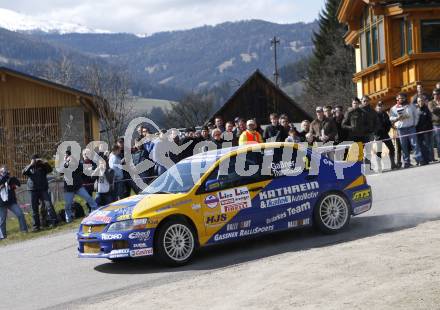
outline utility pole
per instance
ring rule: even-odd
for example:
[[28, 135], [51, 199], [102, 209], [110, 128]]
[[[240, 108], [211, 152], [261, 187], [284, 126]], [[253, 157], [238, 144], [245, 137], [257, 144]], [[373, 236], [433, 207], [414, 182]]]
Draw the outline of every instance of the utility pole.
[[275, 35], [271, 41], [271, 46], [275, 47], [274, 48], [274, 65], [275, 67], [274, 72], [273, 76], [274, 74], [275, 83], [277, 87], [279, 86], [278, 84], [279, 76], [277, 60], [277, 45], [280, 44], [280, 40]]

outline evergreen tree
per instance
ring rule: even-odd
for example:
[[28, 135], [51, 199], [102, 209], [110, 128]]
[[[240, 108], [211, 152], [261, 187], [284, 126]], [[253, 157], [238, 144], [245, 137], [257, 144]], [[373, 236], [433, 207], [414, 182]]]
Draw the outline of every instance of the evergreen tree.
[[325, 8], [319, 17], [319, 27], [318, 31], [314, 33], [313, 44], [314, 42], [314, 52], [309, 61], [304, 91], [302, 100], [306, 104], [308, 109], [312, 110], [317, 106], [342, 104], [343, 105], [348, 105], [351, 99], [355, 94], [355, 86], [352, 80], [352, 76], [355, 70], [355, 66], [354, 51], [352, 47], [345, 45], [344, 38], [347, 29], [344, 25], [340, 24], [337, 18], [337, 13], [341, 0], [327, 0]]

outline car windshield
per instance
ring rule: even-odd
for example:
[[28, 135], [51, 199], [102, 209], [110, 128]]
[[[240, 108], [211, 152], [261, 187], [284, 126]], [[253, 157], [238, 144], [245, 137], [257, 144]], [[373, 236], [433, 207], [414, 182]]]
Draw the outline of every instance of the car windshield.
[[185, 193], [192, 189], [195, 184], [216, 161], [216, 157], [212, 157], [208, 158], [200, 158], [184, 160], [171, 167], [164, 173], [153, 181], [150, 185], [143, 190], [142, 194], [150, 194], [157, 193], [155, 194], [168, 193]]

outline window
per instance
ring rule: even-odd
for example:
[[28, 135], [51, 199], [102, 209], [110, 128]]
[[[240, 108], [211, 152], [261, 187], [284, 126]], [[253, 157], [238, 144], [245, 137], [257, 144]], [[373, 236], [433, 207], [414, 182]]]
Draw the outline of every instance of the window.
[[362, 64], [362, 69], [365, 69], [377, 63], [385, 61], [385, 44], [384, 23], [383, 16], [377, 16], [373, 14], [369, 7], [366, 7], [362, 18], [360, 34], [360, 44]]
[[440, 52], [440, 20], [425, 20], [421, 22], [422, 47], [422, 52]]
[[403, 56], [407, 54], [409, 54], [408, 55], [413, 53], [413, 41], [412, 37], [413, 33], [413, 27], [412, 22], [405, 19], [402, 19], [400, 23], [400, 32], [401, 40], [400, 55]]

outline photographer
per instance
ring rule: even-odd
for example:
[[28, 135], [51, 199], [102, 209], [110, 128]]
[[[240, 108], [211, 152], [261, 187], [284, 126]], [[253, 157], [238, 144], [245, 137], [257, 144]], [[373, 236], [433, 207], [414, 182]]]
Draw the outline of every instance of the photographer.
[[15, 192], [15, 188], [21, 185], [18, 179], [14, 177], [10, 177], [9, 173], [6, 167], [2, 166], [0, 169], [0, 240], [6, 238], [6, 222], [8, 209], [14, 213], [18, 219], [21, 232], [27, 232], [27, 226], [23, 212], [17, 203], [16, 198]]
[[[36, 154], [32, 156], [30, 164], [23, 169], [22, 174], [28, 177], [27, 185], [31, 195], [31, 199], [33, 223], [32, 231], [39, 231], [41, 227], [39, 209], [39, 202], [41, 201], [44, 207], [43, 210], [46, 210], [42, 213], [46, 213], [50, 228], [54, 226], [58, 223], [55, 211], [48, 192], [49, 186], [48, 187], [47, 174], [52, 173], [52, 167], [47, 162], [40, 159], [38, 155]], [[46, 217], [46, 214], [42, 215]]]
[[[83, 186], [82, 182], [83, 170], [83, 164], [74, 157], [68, 149], [64, 157], [63, 169], [64, 177], [64, 188], [65, 210], [65, 214], [66, 222], [69, 223], [73, 221], [72, 206], [73, 200], [75, 195], [78, 195], [84, 199], [88, 204], [91, 208], [92, 211], [98, 208], [96, 203]], [[71, 172], [71, 177], [68, 175], [66, 175], [66, 172]], [[78, 166], [75, 168], [73, 167]]]

